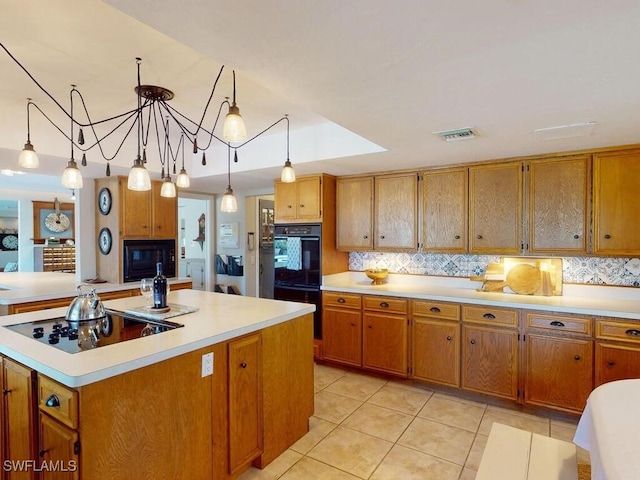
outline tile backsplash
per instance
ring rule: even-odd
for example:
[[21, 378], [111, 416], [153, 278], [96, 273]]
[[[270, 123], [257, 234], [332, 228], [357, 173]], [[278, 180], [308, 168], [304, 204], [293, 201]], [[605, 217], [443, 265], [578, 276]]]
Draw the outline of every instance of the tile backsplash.
[[[409, 253], [357, 252], [350, 252], [349, 257], [349, 270], [360, 271], [370, 268], [387, 268], [392, 273], [464, 277], [484, 275], [487, 264], [500, 261], [501, 256], [485, 255]], [[640, 258], [578, 257], [563, 257], [563, 283], [626, 286], [640, 287]]]

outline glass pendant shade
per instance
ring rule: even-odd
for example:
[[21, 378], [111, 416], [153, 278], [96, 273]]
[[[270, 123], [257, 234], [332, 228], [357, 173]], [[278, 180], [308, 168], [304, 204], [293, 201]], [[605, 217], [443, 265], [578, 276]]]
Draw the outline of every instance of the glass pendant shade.
[[237, 201], [230, 186], [226, 190], [221, 203], [221, 211], [224, 212], [232, 213], [237, 211]]
[[81, 173], [74, 159], [71, 159], [68, 164], [63, 173], [62, 178], [62, 185], [67, 188], [74, 189], [78, 189], [83, 187], [83, 181]]
[[281, 173], [281, 181], [285, 183], [291, 183], [295, 182], [296, 178], [294, 170], [291, 165], [291, 162], [287, 159]]
[[246, 128], [243, 120], [239, 112], [239, 108], [234, 104], [229, 107], [229, 112], [225, 119], [223, 127], [223, 138], [228, 142], [237, 142], [245, 140], [247, 136]]
[[134, 164], [130, 170], [128, 176], [128, 189], [138, 191], [147, 191], [151, 190], [151, 182], [148, 171], [146, 170], [140, 157], [138, 157], [134, 160]]
[[24, 147], [19, 156], [18, 163], [20, 167], [25, 168], [39, 168], [39, 160], [37, 155], [31, 143], [28, 140]]
[[176, 198], [176, 188], [175, 184], [171, 180], [170, 175], [167, 175], [164, 180], [161, 187], [160, 196], [168, 198]]
[[183, 168], [182, 168], [176, 180], [176, 186], [180, 188], [188, 188], [190, 185], [190, 180], [185, 169]]

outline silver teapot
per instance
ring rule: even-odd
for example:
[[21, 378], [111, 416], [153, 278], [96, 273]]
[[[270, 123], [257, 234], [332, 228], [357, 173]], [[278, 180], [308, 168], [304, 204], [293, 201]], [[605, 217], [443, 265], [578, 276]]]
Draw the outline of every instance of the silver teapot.
[[108, 337], [111, 333], [111, 319], [107, 314], [101, 301], [96, 293], [94, 288], [89, 285], [81, 284], [77, 288], [77, 297], [73, 300], [69, 306], [65, 317], [70, 327], [78, 331], [78, 341], [81, 348], [85, 349], [96, 348], [100, 335]]

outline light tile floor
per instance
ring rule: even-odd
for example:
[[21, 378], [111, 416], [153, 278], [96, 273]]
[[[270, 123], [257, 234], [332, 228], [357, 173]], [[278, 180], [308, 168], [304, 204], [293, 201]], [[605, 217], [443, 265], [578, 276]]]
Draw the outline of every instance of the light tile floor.
[[[544, 435], [568, 441], [572, 441], [577, 421], [564, 421], [480, 403], [394, 381], [315, 364], [315, 412], [310, 421], [310, 432], [263, 470], [251, 468], [241, 476], [240, 480], [359, 480], [474, 480], [492, 422], [497, 422]], [[578, 449], [578, 463], [589, 463], [588, 452]]]

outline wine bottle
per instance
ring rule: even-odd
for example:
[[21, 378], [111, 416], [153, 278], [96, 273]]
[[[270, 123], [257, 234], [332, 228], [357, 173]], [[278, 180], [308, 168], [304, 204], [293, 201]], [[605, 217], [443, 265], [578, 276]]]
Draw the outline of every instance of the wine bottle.
[[153, 295], [154, 303], [153, 308], [158, 309], [167, 308], [167, 281], [166, 277], [162, 274], [162, 263], [159, 261], [156, 265], [156, 275], [153, 280]]

